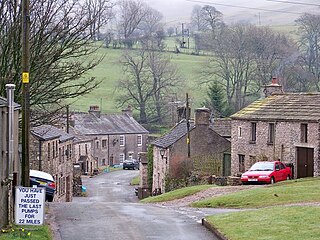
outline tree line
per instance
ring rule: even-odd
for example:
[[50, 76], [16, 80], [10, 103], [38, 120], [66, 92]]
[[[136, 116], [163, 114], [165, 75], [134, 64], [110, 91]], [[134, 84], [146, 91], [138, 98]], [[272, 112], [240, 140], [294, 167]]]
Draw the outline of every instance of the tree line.
[[[117, 102], [119, 106], [129, 104], [139, 111], [139, 122], [144, 123], [160, 123], [168, 117], [169, 104], [175, 101], [177, 96], [183, 97], [182, 89], [185, 84], [176, 66], [171, 62], [171, 58], [165, 51], [165, 37], [174, 35], [173, 27], [164, 25], [162, 14], [140, 0], [122, 0], [115, 2], [111, 0], [48, 0], [31, 1], [30, 11], [31, 33], [30, 44], [31, 48], [30, 77], [30, 103], [32, 111], [32, 125], [51, 122], [59, 118], [59, 113], [77, 97], [90, 93], [102, 81], [89, 76], [90, 71], [96, 67], [104, 57], [96, 54], [101, 47], [122, 47], [123, 51], [120, 63], [123, 68], [123, 74], [117, 85], [118, 97]], [[271, 78], [277, 76], [286, 91], [320, 91], [319, 41], [320, 27], [320, 15], [303, 14], [296, 20], [298, 40], [293, 40], [284, 34], [272, 31], [269, 27], [259, 27], [248, 24], [237, 24], [227, 25], [223, 20], [223, 14], [212, 6], [195, 6], [187, 26], [190, 36], [195, 40], [195, 55], [199, 50], [213, 52], [199, 74], [199, 85], [203, 85], [207, 91], [204, 103], [218, 116], [228, 116], [258, 98], [261, 87], [269, 83]], [[5, 96], [5, 83], [16, 83], [15, 100], [21, 104], [21, 17], [21, 6], [19, 1], [0, 1], [0, 95]], [[132, 50], [134, 45], [138, 45], [138, 49]]]

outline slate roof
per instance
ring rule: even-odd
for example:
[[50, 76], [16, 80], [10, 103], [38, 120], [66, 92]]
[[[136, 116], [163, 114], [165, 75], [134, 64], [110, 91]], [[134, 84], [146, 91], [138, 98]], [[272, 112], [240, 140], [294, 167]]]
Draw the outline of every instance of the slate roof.
[[[157, 138], [156, 140], [152, 142], [152, 145], [163, 148], [167, 148], [187, 134], [187, 123], [185, 119], [183, 119], [167, 133], [161, 137]], [[191, 130], [196, 127], [195, 126], [193, 122], [192, 123], [191, 121], [189, 130]]]
[[51, 140], [56, 138], [60, 138], [59, 139], [60, 142], [64, 142], [70, 140], [74, 138], [74, 136], [65, 132], [62, 130], [50, 125], [40, 125], [42, 126], [34, 127], [32, 128], [31, 133], [41, 139], [47, 141], [47, 140]]
[[212, 129], [221, 136], [224, 137], [231, 137], [231, 119], [229, 118], [217, 118], [219, 119], [214, 119], [210, 126], [211, 130]]
[[148, 134], [149, 132], [142, 126], [132, 117], [126, 114], [101, 114], [99, 118], [93, 114], [87, 113], [74, 113], [73, 118], [74, 116], [74, 126], [75, 130], [85, 135], [106, 135], [111, 134], [115, 135], [124, 134]]
[[[158, 147], [165, 148], [167, 148], [176, 142], [180, 139], [187, 134], [187, 126], [186, 121], [187, 120], [183, 119], [166, 134], [163, 136], [158, 138], [152, 142], [152, 144]], [[231, 135], [231, 119], [217, 119], [210, 125], [210, 129], [214, 131], [223, 137], [230, 137]], [[190, 131], [196, 127], [193, 121], [190, 124]]]
[[263, 99], [258, 100], [249, 105], [231, 116], [232, 119], [247, 120], [262, 120], [269, 121], [273, 120], [286, 121], [306, 121], [317, 122], [320, 118], [320, 93], [287, 93], [283, 94], [275, 94]]

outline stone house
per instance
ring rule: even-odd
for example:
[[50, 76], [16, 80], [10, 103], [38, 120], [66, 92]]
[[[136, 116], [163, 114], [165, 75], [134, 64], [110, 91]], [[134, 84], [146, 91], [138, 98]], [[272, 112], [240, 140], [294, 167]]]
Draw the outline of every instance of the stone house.
[[[18, 144], [19, 122], [18, 124], [20, 106], [14, 103], [12, 105], [8, 104], [9, 100], [4, 98], [0, 97], [0, 182], [1, 180], [0, 189], [0, 228], [5, 226], [13, 221], [13, 205], [14, 207], [13, 197], [14, 185], [19, 184], [21, 179], [19, 175], [21, 171], [20, 170], [19, 158], [18, 149]], [[9, 117], [10, 109], [13, 111], [11, 124], [12, 134], [12, 150], [10, 155], [9, 151], [9, 120], [12, 117]]]
[[[190, 146], [190, 157], [192, 164], [192, 169], [195, 171], [201, 171], [211, 175], [215, 174], [219, 176], [226, 175], [230, 175], [230, 142], [228, 139], [230, 136], [230, 121], [218, 121], [210, 122], [210, 111], [206, 108], [195, 109], [195, 122], [190, 122], [189, 132]], [[166, 191], [166, 177], [174, 178], [178, 179], [184, 176], [180, 175], [188, 168], [188, 148], [187, 139], [188, 135], [187, 126], [187, 121], [183, 118], [176, 126], [172, 128], [170, 132], [152, 142], [153, 148], [153, 182], [152, 191], [155, 192], [162, 193]], [[220, 127], [223, 125], [229, 125], [229, 131], [227, 127]]]
[[68, 202], [72, 201], [73, 170], [74, 156], [73, 142], [74, 136], [65, 132], [62, 130], [53, 126], [47, 125], [43, 125], [31, 128], [30, 145], [30, 169], [42, 171], [49, 173], [53, 176], [56, 182], [56, 191], [54, 201], [61, 202]]
[[283, 93], [280, 85], [274, 82], [270, 85], [266, 86], [264, 92], [267, 96], [258, 100], [231, 116], [232, 122], [231, 172], [233, 176], [238, 176], [249, 168], [255, 161], [270, 160], [280, 160], [293, 165], [294, 178], [298, 178], [316, 176], [320, 176], [320, 127], [319, 123], [320, 117], [320, 93]]
[[75, 164], [79, 164], [80, 170], [81, 168], [81, 173], [87, 175], [93, 175], [93, 170], [97, 168], [98, 166], [97, 160], [93, 157], [92, 152], [93, 142], [93, 138], [88, 137], [84, 136], [77, 132], [72, 128], [70, 128], [70, 131], [75, 137], [73, 142], [74, 146], [74, 154]]
[[130, 106], [120, 114], [102, 114], [100, 111], [98, 106], [91, 106], [89, 112], [90, 113], [74, 113], [71, 117], [71, 124], [75, 130], [77, 132], [84, 136], [88, 137], [92, 139], [92, 155], [97, 161], [99, 166], [120, 164], [126, 159], [138, 159], [138, 154], [141, 152], [146, 152], [146, 147], [148, 139], [148, 131], [135, 120], [132, 116], [132, 110]]

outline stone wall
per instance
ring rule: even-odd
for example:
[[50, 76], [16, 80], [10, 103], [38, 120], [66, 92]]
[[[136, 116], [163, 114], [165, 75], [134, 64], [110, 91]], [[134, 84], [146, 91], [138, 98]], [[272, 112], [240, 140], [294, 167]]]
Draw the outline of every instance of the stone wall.
[[296, 148], [301, 147], [314, 148], [315, 172], [314, 171], [315, 176], [319, 176], [318, 156], [319, 148], [318, 123], [308, 123], [308, 143], [301, 143], [301, 135], [300, 122], [275, 122], [275, 137], [274, 144], [268, 143], [268, 136], [269, 122], [257, 121], [256, 124], [256, 142], [250, 142], [251, 138], [251, 121], [232, 120], [232, 136], [231, 140], [232, 144], [231, 151], [231, 174], [234, 176], [240, 175], [239, 166], [239, 154], [245, 156], [245, 170], [249, 169], [252, 164], [257, 161], [267, 160], [271, 161], [276, 160], [280, 160], [287, 163], [293, 163], [295, 171], [294, 175], [297, 176], [296, 157]]
[[82, 196], [82, 181], [81, 177], [82, 173], [80, 166], [81, 165], [75, 164], [73, 168], [73, 196], [78, 197]]

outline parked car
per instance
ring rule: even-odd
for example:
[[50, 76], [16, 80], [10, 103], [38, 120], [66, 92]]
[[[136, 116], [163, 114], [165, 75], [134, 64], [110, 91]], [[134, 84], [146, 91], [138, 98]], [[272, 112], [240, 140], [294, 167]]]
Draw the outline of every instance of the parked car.
[[35, 186], [40, 187], [45, 187], [46, 192], [45, 199], [46, 201], [51, 202], [52, 202], [54, 197], [56, 186], [54, 179], [51, 174], [42, 171], [34, 170], [30, 170], [30, 174], [29, 172], [30, 178], [30, 185], [31, 187]]
[[292, 178], [292, 172], [290, 167], [288, 167], [283, 163], [279, 161], [274, 161], [270, 162], [266, 161], [261, 161], [263, 162], [258, 162], [253, 165], [252, 166], [247, 172], [243, 173], [241, 177], [241, 181], [243, 184], [254, 183], [270, 183], [272, 184], [279, 181], [288, 180]]
[[131, 169], [136, 170], [134, 169], [139, 169], [139, 161], [135, 159], [127, 159], [129, 160], [124, 160], [123, 163], [123, 169]]

